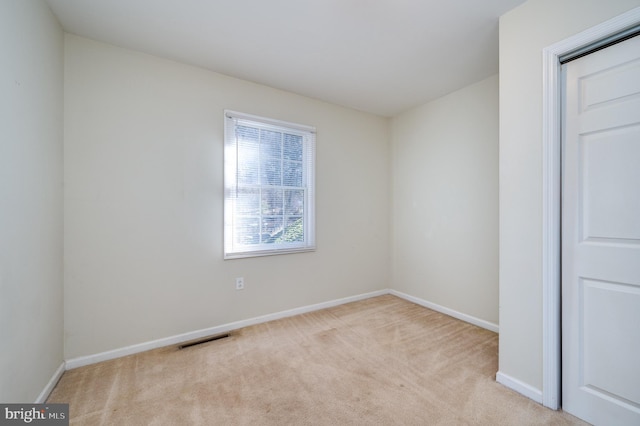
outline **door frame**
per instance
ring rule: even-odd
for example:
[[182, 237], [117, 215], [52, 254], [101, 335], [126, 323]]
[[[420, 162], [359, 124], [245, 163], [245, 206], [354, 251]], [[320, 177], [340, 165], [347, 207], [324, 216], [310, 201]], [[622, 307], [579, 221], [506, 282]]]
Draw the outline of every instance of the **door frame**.
[[561, 384], [561, 225], [561, 179], [562, 91], [561, 68], [559, 58], [564, 55], [589, 46], [614, 35], [640, 22], [640, 6], [625, 13], [543, 49], [543, 110], [542, 171], [542, 265], [543, 327], [542, 331], [543, 369], [542, 400], [544, 406], [556, 410], [560, 407], [562, 391]]

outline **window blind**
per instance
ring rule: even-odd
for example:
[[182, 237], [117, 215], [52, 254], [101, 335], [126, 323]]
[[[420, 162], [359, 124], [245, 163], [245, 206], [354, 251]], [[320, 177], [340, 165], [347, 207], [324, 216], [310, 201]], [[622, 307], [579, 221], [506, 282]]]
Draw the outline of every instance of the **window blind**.
[[315, 128], [231, 111], [225, 111], [225, 258], [270, 255], [315, 250]]

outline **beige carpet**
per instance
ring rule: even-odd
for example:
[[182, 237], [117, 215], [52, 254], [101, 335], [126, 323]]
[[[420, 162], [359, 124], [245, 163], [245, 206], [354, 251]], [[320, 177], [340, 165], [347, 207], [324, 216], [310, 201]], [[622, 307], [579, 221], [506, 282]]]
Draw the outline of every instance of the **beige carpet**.
[[67, 371], [47, 401], [70, 403], [71, 424], [90, 425], [549, 425], [584, 425], [581, 421], [565, 413], [551, 411], [495, 382], [498, 338], [497, 334], [388, 295], [238, 330], [228, 338], [181, 350], [173, 346]]

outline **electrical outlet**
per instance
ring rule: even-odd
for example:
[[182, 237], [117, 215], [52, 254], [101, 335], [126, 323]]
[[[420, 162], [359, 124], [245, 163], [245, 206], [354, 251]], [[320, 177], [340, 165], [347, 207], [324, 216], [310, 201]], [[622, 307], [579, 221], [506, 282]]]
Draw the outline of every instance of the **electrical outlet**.
[[242, 277], [237, 277], [236, 280], [236, 290], [243, 290], [244, 288], [244, 278]]

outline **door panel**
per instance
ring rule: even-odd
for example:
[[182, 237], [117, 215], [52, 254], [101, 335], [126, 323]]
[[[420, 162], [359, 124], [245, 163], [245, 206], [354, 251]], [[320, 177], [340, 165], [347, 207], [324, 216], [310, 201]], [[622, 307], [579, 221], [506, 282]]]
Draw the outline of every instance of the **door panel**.
[[581, 153], [580, 163], [582, 184], [580, 212], [582, 225], [582, 239], [587, 240], [604, 240], [640, 244], [640, 219], [636, 216], [640, 209], [640, 188], [636, 187], [640, 179], [640, 125], [626, 127], [610, 129], [581, 137], [579, 141]]
[[[640, 303], [640, 289], [636, 286], [620, 283], [584, 279], [580, 279], [580, 300], [584, 323], [583, 342], [580, 358], [584, 361], [582, 383], [595, 393], [603, 393], [614, 399], [633, 405], [635, 401], [640, 401], [640, 389], [638, 377], [632, 380], [619, 380], [637, 369], [637, 356], [640, 352], [640, 340], [629, 339], [636, 331], [637, 324], [632, 323], [637, 316], [636, 310]], [[617, 350], [614, 356], [610, 353], [613, 347]]]
[[640, 425], [640, 36], [631, 39], [563, 65], [564, 95], [562, 245], [562, 333], [563, 409], [595, 425]]

